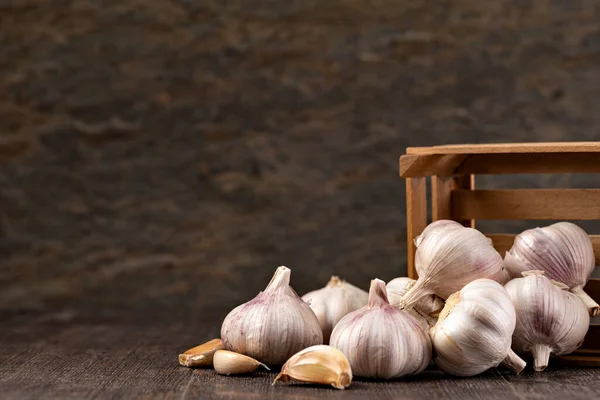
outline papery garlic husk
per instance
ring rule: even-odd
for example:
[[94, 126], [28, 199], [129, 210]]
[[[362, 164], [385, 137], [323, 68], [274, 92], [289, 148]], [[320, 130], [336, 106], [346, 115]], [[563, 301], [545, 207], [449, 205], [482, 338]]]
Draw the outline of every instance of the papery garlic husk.
[[590, 318], [585, 304], [575, 295], [567, 291], [568, 287], [561, 283], [548, 279], [542, 271], [528, 271], [523, 273], [524, 277], [511, 280], [505, 287], [515, 306], [517, 322], [513, 337], [512, 348], [518, 352], [532, 352], [534, 360], [534, 370], [539, 371], [544, 370], [548, 364], [550, 353], [557, 355], [562, 355], [570, 353], [580, 347], [589, 328]]
[[416, 284], [410, 289], [402, 299], [400, 307], [408, 309], [414, 307], [416, 303], [424, 297], [433, 294], [445, 299], [468, 283], [476, 279], [486, 278], [498, 281], [502, 280], [503, 260], [492, 244], [491, 240], [475, 229], [460, 226], [456, 223], [443, 225], [445, 220], [435, 221], [439, 228], [429, 230], [424, 239], [420, 240], [416, 253], [416, 262], [415, 266], [419, 277]]
[[273, 382], [273, 386], [278, 381], [287, 382], [290, 380], [320, 384], [330, 385], [338, 389], [344, 389], [349, 386], [352, 380], [352, 372], [349, 361], [341, 351], [333, 347], [325, 345], [316, 345], [300, 351], [291, 357], [283, 366], [280, 372]]
[[[412, 309], [408, 310], [410, 312], [414, 315], [425, 319], [430, 326], [434, 325], [440, 313], [444, 306], [444, 301], [436, 295], [432, 294], [424, 297], [416, 303]], [[394, 279], [387, 283], [386, 287], [387, 295], [390, 304], [394, 306], [399, 306], [401, 302], [402, 297], [414, 286], [417, 281], [407, 277], [400, 277]]]
[[255, 371], [260, 365], [266, 369], [269, 370], [267, 366], [259, 361], [245, 355], [225, 350], [219, 350], [214, 354], [213, 364], [216, 372], [222, 375], [232, 375], [249, 373]]
[[217, 338], [200, 345], [192, 348], [179, 355], [179, 363], [183, 366], [190, 367], [213, 366], [213, 356], [216, 351], [224, 349], [224, 346], [222, 340]]
[[599, 315], [600, 307], [583, 289], [595, 267], [595, 256], [591, 241], [586, 232], [578, 226], [569, 222], [559, 222], [546, 227], [526, 230], [517, 236], [512, 247], [505, 255], [505, 264], [506, 268], [513, 278], [520, 278], [522, 272], [532, 270], [543, 270], [548, 278], [564, 283], [585, 303], [591, 316]]
[[368, 293], [365, 291], [345, 281], [340, 279], [336, 276], [332, 276], [329, 282], [324, 288], [310, 292], [301, 297], [308, 303], [318, 319], [323, 333], [323, 342], [328, 343], [334, 326], [347, 314], [365, 306], [368, 300]]
[[331, 336], [330, 344], [343, 352], [349, 360], [354, 376], [388, 379], [419, 373], [425, 369], [431, 358], [431, 343], [426, 331], [412, 315], [389, 304], [386, 294], [385, 283], [378, 279], [371, 281], [368, 305], [358, 310], [348, 314], [335, 326]]
[[518, 374], [525, 366], [525, 362], [516, 355], [511, 349], [511, 340], [516, 321], [515, 310], [508, 293], [499, 283], [488, 279], [478, 279], [468, 284], [462, 289], [448, 298], [436, 324], [430, 331], [431, 338], [434, 350], [434, 361], [437, 366], [448, 373], [459, 376], [473, 376], [501, 363]]
[[267, 288], [250, 301], [237, 307], [226, 316], [221, 328], [221, 336], [226, 349], [252, 357], [269, 365], [281, 365], [292, 355], [305, 348], [322, 343], [323, 339], [322, 331], [317, 318], [307, 303], [303, 301], [289, 285], [291, 270], [281, 265], [276, 271]]

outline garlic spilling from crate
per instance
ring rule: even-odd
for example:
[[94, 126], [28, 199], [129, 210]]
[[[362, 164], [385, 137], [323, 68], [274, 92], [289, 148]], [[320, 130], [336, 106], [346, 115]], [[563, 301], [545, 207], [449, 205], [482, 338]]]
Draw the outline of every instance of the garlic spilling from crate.
[[434, 361], [438, 367], [451, 374], [461, 376], [473, 376], [501, 363], [518, 374], [525, 366], [525, 362], [516, 355], [511, 349], [511, 340], [516, 321], [515, 310], [508, 293], [499, 283], [488, 279], [478, 279], [468, 284], [462, 289], [448, 298], [436, 324], [430, 331], [430, 335], [435, 353]]
[[213, 357], [216, 351], [224, 349], [223, 343], [221, 339], [213, 339], [203, 344], [190, 349], [179, 355], [179, 363], [184, 366], [189, 367], [209, 366], [213, 365]]
[[561, 355], [571, 353], [581, 345], [589, 327], [590, 318], [585, 304], [575, 295], [566, 291], [566, 285], [552, 281], [543, 275], [543, 271], [528, 271], [523, 273], [524, 277], [511, 280], [505, 287], [515, 307], [517, 321], [514, 333], [512, 347], [519, 352], [532, 352], [534, 360], [534, 369], [541, 372], [548, 364], [550, 353]]
[[431, 359], [431, 342], [426, 332], [415, 318], [406, 312], [390, 305], [386, 296], [385, 283], [378, 279], [371, 281], [368, 305], [345, 316], [335, 327], [332, 333], [330, 342], [332, 346], [342, 351], [349, 360], [353, 374], [357, 376], [388, 379], [419, 373], [425, 369]]
[[[400, 308], [413, 308], [423, 297], [433, 294], [445, 299], [468, 283], [476, 279], [487, 278], [497, 281], [502, 280], [503, 261], [501, 257], [492, 245], [491, 240], [475, 229], [463, 227], [456, 224], [447, 224], [436, 229], [430, 229], [425, 238], [419, 241], [419, 245], [416, 252], [415, 265], [419, 277], [416, 283], [401, 300]], [[435, 223], [442, 225], [442, 220]]]
[[301, 297], [308, 303], [318, 319], [323, 333], [323, 342], [328, 343], [333, 328], [343, 316], [366, 305], [368, 300], [368, 294], [363, 290], [345, 281], [340, 279], [336, 276], [332, 276], [329, 282], [324, 288], [310, 292]]
[[[416, 315], [426, 319], [429, 325], [434, 325], [440, 312], [444, 306], [444, 301], [436, 295], [432, 294], [424, 297], [416, 303], [411, 311], [414, 311]], [[387, 283], [386, 288], [388, 299], [391, 305], [398, 306], [401, 302], [402, 297], [414, 286], [417, 281], [407, 277], [400, 277], [394, 279]]]
[[546, 227], [526, 230], [517, 236], [511, 249], [506, 253], [505, 260], [506, 268], [513, 278], [519, 278], [522, 272], [530, 270], [543, 270], [548, 278], [561, 282], [567, 285], [573, 293], [580, 297], [588, 308], [591, 316], [596, 316], [600, 310], [600, 306], [588, 295], [583, 291], [583, 287], [586, 283], [595, 267], [595, 258], [591, 240], [585, 231], [573, 223], [567, 222], [559, 222]]
[[291, 380], [328, 385], [338, 389], [343, 389], [349, 386], [352, 380], [352, 372], [349, 361], [341, 351], [333, 347], [325, 345], [316, 345], [300, 351], [291, 357], [283, 366], [280, 372], [273, 382], [273, 386], [278, 381], [287, 382]]
[[282, 365], [290, 356], [303, 349], [318, 344], [322, 344], [323, 338], [318, 319], [308, 305], [296, 293], [289, 285], [291, 270], [281, 265], [276, 271], [267, 288], [250, 301], [237, 307], [226, 316], [221, 328], [221, 336], [226, 349], [252, 357], [270, 365]]
[[213, 361], [215, 370], [218, 373], [222, 375], [228, 375], [243, 374], [252, 372], [261, 366], [268, 370], [270, 369], [264, 364], [250, 357], [237, 353], [225, 350], [220, 350], [215, 353]]

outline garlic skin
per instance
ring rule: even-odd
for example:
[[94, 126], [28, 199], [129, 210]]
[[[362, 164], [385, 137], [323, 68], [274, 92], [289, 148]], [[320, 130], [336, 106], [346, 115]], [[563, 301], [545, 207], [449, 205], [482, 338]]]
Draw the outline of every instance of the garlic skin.
[[307, 302], [317, 317], [323, 332], [323, 342], [328, 343], [334, 326], [347, 314], [360, 308], [366, 306], [368, 299], [368, 293], [365, 291], [345, 281], [340, 279], [336, 276], [332, 276], [329, 282], [324, 288], [310, 292], [301, 297]]
[[221, 337], [226, 349], [249, 356], [269, 365], [281, 365], [292, 355], [305, 348], [322, 343], [323, 335], [317, 318], [309, 306], [296, 293], [289, 285], [291, 272], [287, 267], [281, 266], [276, 271], [267, 288], [250, 301], [237, 307], [226, 316], [221, 328]]
[[328, 385], [330, 385], [337, 389], [344, 389], [349, 386], [352, 380], [352, 371], [349, 361], [341, 351], [330, 346], [324, 345], [316, 345], [303, 350], [291, 357], [284, 365], [272, 384], [273, 385], [278, 381], [287, 382], [290, 380]]
[[561, 282], [567, 285], [573, 293], [580, 297], [588, 308], [591, 316], [599, 315], [600, 307], [583, 289], [595, 267], [595, 258], [591, 240], [585, 231], [575, 224], [568, 222], [559, 222], [546, 227], [526, 230], [517, 236], [512, 247], [505, 255], [505, 262], [506, 268], [513, 278], [520, 278], [522, 272], [533, 270], [543, 270], [548, 278]]
[[590, 319], [587, 307], [577, 296], [565, 290], [567, 286], [558, 282], [553, 282], [545, 276], [543, 271], [528, 271], [523, 273], [524, 277], [514, 279], [507, 283], [505, 287], [515, 307], [517, 322], [513, 337], [512, 347], [518, 352], [532, 352], [534, 360], [534, 370], [539, 371], [544, 370], [548, 364], [550, 353], [557, 355], [562, 355], [570, 353], [580, 347], [589, 328]]
[[426, 228], [421, 236], [426, 235], [419, 243], [415, 257], [415, 266], [419, 277], [416, 284], [406, 293], [402, 299], [400, 307], [407, 309], [414, 307], [422, 298], [432, 294], [445, 299], [453, 293], [459, 290], [468, 283], [476, 279], [488, 278], [497, 281], [502, 280], [503, 261], [500, 255], [493, 246], [491, 240], [475, 229], [463, 227], [456, 223], [448, 223], [445, 219], [435, 222], [439, 228]]
[[426, 332], [415, 318], [406, 312], [390, 305], [386, 296], [385, 283], [378, 279], [371, 281], [368, 305], [347, 315], [335, 326], [331, 336], [330, 344], [343, 352], [349, 360], [354, 376], [388, 379], [415, 374], [423, 371], [427, 366], [431, 358], [431, 342]]
[[[414, 311], [414, 315], [424, 318], [430, 326], [434, 325], [440, 313], [444, 306], [444, 301], [436, 295], [432, 294], [420, 299], [409, 312]], [[403, 296], [416, 284], [416, 280], [406, 277], [399, 277], [388, 282], [386, 286], [387, 296], [390, 304], [394, 306], [400, 305]]]
[[435, 353], [434, 360], [435, 364], [447, 373], [459, 376], [473, 376], [502, 363], [518, 374], [525, 366], [525, 362], [516, 355], [511, 349], [511, 341], [516, 321], [515, 310], [507, 291], [498, 283], [489, 279], [478, 279], [468, 284], [458, 292], [449, 297], [436, 325], [429, 331]]

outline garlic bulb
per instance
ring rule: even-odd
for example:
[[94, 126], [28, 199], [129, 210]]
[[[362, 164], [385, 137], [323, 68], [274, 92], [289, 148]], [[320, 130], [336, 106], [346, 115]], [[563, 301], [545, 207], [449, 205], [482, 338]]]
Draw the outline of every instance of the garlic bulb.
[[289, 285], [291, 270], [283, 266], [277, 269], [267, 288], [250, 301], [237, 307], [226, 316], [221, 328], [221, 336], [226, 349], [249, 356], [270, 365], [282, 365], [290, 356], [307, 347], [322, 343], [323, 338], [318, 319], [310, 308], [296, 293]]
[[434, 362], [444, 371], [457, 376], [473, 376], [502, 363], [518, 374], [525, 366], [525, 362], [516, 355], [511, 349], [511, 340], [516, 321], [515, 310], [510, 298], [505, 289], [498, 283], [489, 279], [478, 279], [468, 284], [462, 289], [448, 298], [436, 324], [430, 331], [431, 338], [435, 354]]
[[437, 229], [428, 228], [424, 229], [425, 238], [419, 241], [419, 245], [416, 252], [415, 265], [419, 277], [416, 283], [403, 297], [399, 307], [409, 309], [424, 297], [433, 294], [445, 299], [468, 283], [476, 279], [487, 278], [498, 281], [502, 278], [503, 262], [501, 257], [492, 245], [491, 240], [475, 229], [463, 227], [440, 220], [433, 223], [438, 225]]
[[511, 249], [506, 253], [505, 260], [506, 268], [513, 278], [520, 278], [523, 271], [534, 270], [543, 270], [548, 278], [561, 282], [567, 285], [573, 293], [580, 297], [588, 308], [591, 316], [596, 316], [600, 310], [600, 306], [588, 295], [583, 291], [583, 287], [586, 283], [595, 267], [595, 258], [591, 240], [585, 231], [573, 223], [565, 222], [561, 222], [545, 227], [526, 230], [517, 236]]
[[450, 229], [463, 228], [463, 225], [453, 220], [447, 220], [443, 219], [439, 220], [433, 222], [426, 227], [421, 234], [414, 239], [414, 243], [418, 248], [421, 242], [431, 233], [435, 231], [442, 230]]
[[310, 292], [301, 297], [308, 303], [318, 319], [323, 333], [323, 339], [324, 343], [328, 343], [333, 328], [343, 316], [366, 305], [368, 300], [368, 294], [363, 290], [356, 287], [345, 281], [340, 279], [336, 276], [332, 276], [329, 282], [324, 288]]
[[349, 361], [354, 375], [358, 376], [389, 379], [419, 373], [425, 369], [431, 359], [431, 343], [427, 333], [410, 314], [390, 305], [386, 297], [385, 283], [378, 279], [371, 281], [368, 305], [345, 316], [335, 327], [331, 336], [330, 344], [344, 353]]
[[[440, 312], [444, 306], [444, 301], [436, 295], [432, 294], [424, 297], [415, 304], [413, 309], [408, 311], [414, 311], [416, 315], [426, 319], [429, 325], [434, 325]], [[397, 307], [401, 302], [402, 297], [412, 288], [417, 281], [406, 277], [400, 277], [394, 279], [387, 283], [386, 287], [387, 295], [390, 304]]]
[[294, 380], [305, 382], [330, 385], [337, 389], [344, 389], [349, 386], [352, 380], [352, 373], [349, 361], [341, 351], [330, 346], [324, 345], [316, 345], [303, 350], [291, 357], [283, 366], [280, 372], [273, 382], [273, 386], [278, 381], [286, 382], [290, 380]]
[[505, 287], [515, 307], [517, 321], [514, 333], [512, 347], [519, 352], [532, 352], [534, 360], [534, 369], [541, 372], [548, 364], [550, 353], [561, 355], [570, 353], [577, 349], [582, 343], [589, 327], [590, 319], [586, 306], [577, 296], [562, 289], [567, 289], [566, 285], [557, 282], [553, 282], [544, 275], [543, 271], [529, 271], [523, 273], [524, 277], [511, 280]]

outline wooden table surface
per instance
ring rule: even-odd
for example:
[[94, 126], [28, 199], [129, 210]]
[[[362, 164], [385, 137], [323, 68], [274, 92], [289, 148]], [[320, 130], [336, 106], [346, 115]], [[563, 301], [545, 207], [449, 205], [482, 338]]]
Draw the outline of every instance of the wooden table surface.
[[228, 310], [199, 307], [198, 312], [171, 310], [166, 307], [144, 313], [134, 309], [96, 309], [92, 297], [71, 309], [63, 307], [54, 312], [5, 314], [0, 315], [0, 391], [2, 399], [78, 398], [174, 398], [178, 399], [211, 398], [221, 399], [246, 398], [302, 399], [309, 398], [400, 398], [423, 399], [437, 398], [476, 399], [497, 399], [600, 398], [600, 370], [585, 368], [571, 368], [552, 366], [547, 372], [535, 374], [530, 371], [517, 376], [505, 371], [493, 370], [477, 377], [466, 379], [452, 378], [435, 369], [412, 378], [383, 382], [356, 379], [350, 388], [343, 391], [306, 384], [279, 384], [271, 386], [275, 373], [261, 371], [245, 377], [223, 377], [208, 369], [190, 369], [179, 366], [177, 360], [178, 352], [218, 335], [220, 321]]

